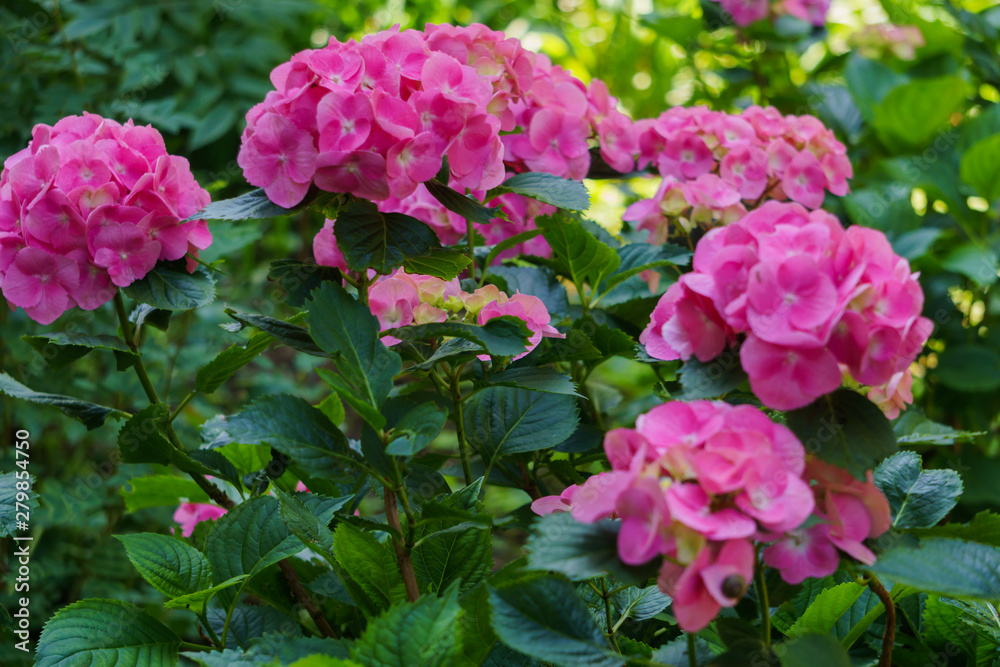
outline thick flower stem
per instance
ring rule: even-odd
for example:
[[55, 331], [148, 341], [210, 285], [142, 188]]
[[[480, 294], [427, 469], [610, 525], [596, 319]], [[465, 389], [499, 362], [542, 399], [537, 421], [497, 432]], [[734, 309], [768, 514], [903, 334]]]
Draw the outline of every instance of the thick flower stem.
[[616, 636], [615, 629], [612, 623], [611, 597], [607, 590], [606, 582], [603, 578], [601, 581], [601, 589], [600, 594], [604, 602], [606, 621], [610, 643], [616, 652], [622, 653], [618, 645]]
[[762, 627], [762, 633], [765, 646], [771, 646], [771, 632], [770, 611], [767, 588], [763, 572], [763, 567], [758, 565], [755, 574], [755, 582]]
[[303, 587], [296, 572], [287, 559], [279, 561], [279, 566], [296, 599], [302, 604], [324, 637], [329, 638], [337, 638], [337, 635], [324, 617], [315, 603]]
[[688, 662], [689, 667], [697, 667], [698, 663], [697, 662], [695, 634], [690, 633], [686, 633]]
[[405, 543], [402, 537], [403, 532], [399, 517], [396, 501], [396, 492], [386, 487], [385, 492], [385, 505], [387, 520], [390, 526], [399, 533], [399, 537], [393, 535], [393, 541], [397, 559], [409, 601], [416, 601], [419, 597], [419, 590], [410, 555], [410, 549]]
[[869, 589], [878, 596], [884, 607], [886, 619], [886, 627], [883, 635], [882, 646], [882, 650], [879, 663], [879, 667], [891, 667], [892, 661], [892, 648], [894, 643], [895, 633], [896, 617], [894, 603], [891, 596], [875, 575], [871, 575], [867, 583]]

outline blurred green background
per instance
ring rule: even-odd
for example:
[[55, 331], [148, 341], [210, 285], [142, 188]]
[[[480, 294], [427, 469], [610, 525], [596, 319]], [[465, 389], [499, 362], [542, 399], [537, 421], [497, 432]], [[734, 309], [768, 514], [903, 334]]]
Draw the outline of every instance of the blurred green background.
[[[199, 181], [220, 199], [248, 190], [235, 161], [245, 112], [269, 91], [268, 72], [296, 51], [394, 26], [420, 27], [426, 22], [485, 23], [550, 56], [584, 80], [601, 77], [632, 117], [654, 116], [672, 105], [703, 104], [730, 112], [751, 104], [773, 104], [786, 113], [817, 114], [848, 145], [856, 173], [848, 198], [829, 197], [827, 207], [845, 220], [881, 228], [921, 274], [936, 332], [915, 373], [917, 402], [898, 427], [909, 434], [926, 416], [950, 428], [985, 432], [973, 444], [927, 448], [928, 465], [960, 469], [967, 485], [961, 512], [1000, 505], [998, 417], [1000, 410], [1000, 301], [995, 290], [999, 241], [995, 189], [964, 176], [964, 159], [974, 146], [1000, 132], [999, 14], [983, 0], [960, 3], [834, 0], [825, 30], [792, 20], [740, 30], [726, 24], [715, 3], [692, 0], [524, 0], [512, 3], [404, 2], [277, 0], [110, 0], [43, 2], [17, 0], [0, 4], [0, 159], [26, 146], [33, 124], [87, 111], [158, 127], [170, 152], [187, 156]], [[143, 473], [139, 466], [117, 467], [113, 425], [89, 432], [57, 411], [0, 398], [0, 471], [13, 469], [13, 431], [29, 429], [40, 507], [33, 515], [34, 542], [32, 608], [37, 625], [57, 608], [82, 597], [109, 597], [147, 604], [159, 598], [131, 568], [111, 532], [164, 531], [171, 523], [172, 508], [152, 508], [126, 514], [121, 490], [127, 479]], [[176, 316], [167, 333], [147, 328], [146, 361], [162, 397], [175, 404], [188, 392], [187, 380], [205, 360], [239, 338], [223, 329], [225, 305], [281, 317], [283, 293], [266, 279], [271, 260], [311, 257], [311, 240], [323, 220], [308, 213], [257, 223], [212, 223], [216, 242], [203, 256], [208, 263], [221, 260], [218, 289], [221, 299], [211, 307]], [[132, 406], [139, 389], [134, 376], [114, 373], [114, 358], [95, 352], [66, 370], [52, 369], [20, 336], [42, 330], [105, 333], [115, 330], [110, 305], [89, 314], [75, 309], [47, 328], [0, 306], [0, 368], [34, 389], [69, 394], [122, 407]], [[195, 399], [177, 424], [185, 441], [197, 441], [196, 425], [259, 394], [289, 390], [317, 402], [322, 396], [309, 359], [280, 350], [262, 357], [219, 393]], [[653, 399], [651, 374], [625, 362], [602, 369], [602, 403], [612, 421], [623, 423]], [[913, 61], [859, 57], [850, 40], [861, 26], [889, 21], [918, 26], [927, 41]], [[632, 195], [628, 185], [593, 184], [595, 217], [611, 226]], [[9, 543], [0, 540], [0, 603], [10, 594]], [[3, 665], [22, 658], [5, 644], [0, 650]], [[907, 96], [929, 84], [936, 93]]]

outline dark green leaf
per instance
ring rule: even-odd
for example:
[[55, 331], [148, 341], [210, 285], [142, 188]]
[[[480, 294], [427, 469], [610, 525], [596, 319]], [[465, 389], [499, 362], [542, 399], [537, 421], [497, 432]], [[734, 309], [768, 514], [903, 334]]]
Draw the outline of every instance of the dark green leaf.
[[122, 489], [126, 510], [131, 513], [148, 507], [171, 506], [176, 507], [183, 498], [191, 502], [202, 503], [210, 502], [208, 495], [190, 479], [168, 475], [149, 476], [133, 478], [128, 483], [132, 490]]
[[486, 224], [496, 217], [498, 212], [487, 207], [470, 197], [463, 195], [441, 182], [433, 179], [424, 183], [428, 191], [447, 209], [472, 222]]
[[240, 575], [255, 576], [267, 567], [304, 549], [303, 543], [289, 531], [281, 518], [278, 500], [271, 496], [258, 496], [241, 503], [221, 517], [214, 524], [205, 544], [205, 553], [212, 567], [213, 579], [217, 585]]
[[287, 214], [294, 209], [284, 209], [270, 201], [263, 189], [259, 188], [234, 198], [213, 202], [190, 218], [189, 219], [224, 220], [240, 221], [271, 218]]
[[520, 194], [563, 209], [578, 211], [584, 211], [590, 207], [590, 197], [585, 185], [581, 182], [567, 179], [543, 172], [525, 172], [516, 175], [505, 181], [499, 189]]
[[487, 461], [493, 462], [500, 456], [549, 448], [559, 444], [573, 433], [578, 423], [578, 409], [576, 400], [573, 396], [552, 394], [506, 387], [489, 387], [474, 394], [466, 402], [464, 413], [466, 437]]
[[81, 421], [89, 430], [99, 427], [109, 418], [120, 418], [127, 415], [118, 410], [63, 395], [36, 392], [21, 384], [5, 373], [0, 373], [0, 392], [8, 396], [39, 404], [56, 406], [70, 417]]
[[936, 525], [955, 506], [962, 491], [961, 479], [956, 471], [947, 469], [923, 471], [921, 457], [912, 451], [899, 452], [883, 461], [874, 472], [874, 481], [888, 499], [893, 517], [893, 528], [927, 528]]
[[319, 348], [306, 328], [281, 320], [261, 315], [241, 312], [231, 309], [226, 309], [226, 313], [231, 317], [246, 326], [252, 326], [270, 335], [280, 342], [301, 352], [315, 356], [326, 357], [332, 356]]
[[502, 316], [490, 320], [482, 325], [459, 322], [448, 322], [413, 325], [388, 330], [384, 333], [406, 341], [417, 341], [435, 338], [452, 337], [465, 339], [478, 344], [482, 350], [493, 356], [514, 356], [525, 351], [530, 333], [523, 321], [512, 316]]
[[448, 416], [448, 412], [439, 407], [432, 402], [427, 402], [413, 408], [403, 415], [393, 428], [393, 440], [387, 445], [386, 453], [397, 456], [410, 456], [417, 453], [432, 442], [439, 434]]
[[286, 294], [285, 302], [294, 307], [301, 307], [305, 304], [313, 290], [325, 281], [341, 281], [340, 272], [334, 268], [300, 261], [293, 259], [280, 259], [272, 262], [268, 276], [269, 280], [279, 281]]
[[998, 280], [998, 265], [1000, 265], [1000, 256], [991, 248], [970, 242], [957, 247], [947, 254], [941, 261], [942, 266], [948, 270], [968, 277], [978, 285], [983, 287], [990, 286]]
[[863, 396], [851, 390], [841, 389], [832, 394], [821, 397], [806, 407], [787, 413], [786, 422], [805, 447], [808, 453], [813, 453], [828, 462], [847, 469], [859, 479], [876, 464], [896, 451], [896, 444], [890, 423], [876, 406]]
[[940, 356], [935, 372], [941, 383], [952, 389], [963, 392], [990, 392], [1000, 387], [1000, 353], [987, 346], [974, 344], [948, 347]]
[[214, 392], [233, 376], [237, 371], [252, 361], [269, 347], [275, 339], [269, 334], [263, 331], [253, 334], [244, 345], [234, 345], [221, 352], [210, 362], [199, 370], [196, 377], [196, 390], [203, 394], [210, 394]]
[[607, 280], [604, 290], [609, 290], [631, 277], [645, 271], [672, 265], [684, 266], [689, 262], [693, 253], [686, 249], [672, 244], [656, 245], [641, 243], [632, 243], [622, 247], [617, 251], [621, 262], [618, 268]]
[[457, 277], [471, 261], [468, 255], [459, 249], [441, 248], [435, 249], [424, 255], [406, 257], [403, 261], [403, 267], [409, 274], [430, 275], [445, 280], [450, 280]]
[[617, 270], [621, 261], [615, 250], [599, 240], [582, 226], [579, 221], [562, 217], [543, 217], [537, 219], [536, 223], [551, 246], [561, 272], [568, 276], [578, 285], [589, 284], [594, 289], [605, 279]]
[[926, 537], [913, 544], [908, 541], [902, 541], [892, 548], [879, 555], [876, 563], [871, 570], [900, 584], [905, 584], [929, 593], [964, 599], [973, 599], [994, 602], [1000, 601], [1000, 549], [988, 545], [941, 537]]
[[349, 269], [362, 272], [370, 268], [387, 275], [395, 268], [402, 265], [405, 258], [425, 255], [441, 245], [435, 233], [429, 226], [413, 217], [399, 213], [386, 213], [379, 211], [373, 203], [361, 200], [354, 200], [339, 215], [335, 223], [334, 232]]
[[210, 587], [212, 582], [210, 565], [204, 555], [195, 548], [176, 538], [152, 533], [138, 533], [127, 535], [114, 536], [124, 545], [129, 559], [146, 581], [159, 591], [172, 598], [197, 592]]
[[400, 571], [391, 547], [378, 542], [372, 533], [364, 531], [347, 522], [341, 522], [334, 531], [334, 554], [345, 574], [364, 594], [375, 610], [384, 611], [394, 604], [405, 599], [406, 595]]
[[490, 377], [488, 381], [490, 385], [522, 388], [541, 392], [579, 396], [572, 380], [569, 376], [547, 367], [524, 367], [505, 370]]
[[851, 667], [852, 663], [846, 651], [840, 644], [836, 638], [830, 635], [824, 635], [810, 634], [780, 644], [780, 661], [781, 667]]
[[[490, 267], [501, 253], [506, 251], [541, 235], [541, 230], [537, 229], [530, 229], [502, 240], [490, 248], [487, 252], [483, 265], [486, 267]], [[479, 249], [477, 247], [477, 255]]]
[[693, 357], [685, 361], [678, 373], [682, 388], [681, 393], [675, 397], [681, 400], [713, 399], [722, 397], [736, 389], [748, 379], [740, 363], [738, 350], [727, 350], [709, 362], [702, 362]]
[[21, 338], [40, 354], [51, 367], [58, 370], [89, 353], [92, 349], [102, 349], [111, 350], [121, 355], [128, 361], [133, 363], [136, 356], [120, 338], [108, 335], [94, 336], [71, 332], [56, 333], [25, 336]]
[[182, 259], [175, 262], [161, 262], [141, 280], [135, 282], [123, 289], [130, 298], [158, 309], [173, 311], [194, 309], [213, 302], [216, 295], [215, 280], [203, 266], [198, 266], [192, 274], [188, 272]]
[[993, 135], [974, 144], [962, 155], [960, 173], [962, 180], [972, 186], [979, 195], [991, 202], [1000, 196], [1000, 135]]

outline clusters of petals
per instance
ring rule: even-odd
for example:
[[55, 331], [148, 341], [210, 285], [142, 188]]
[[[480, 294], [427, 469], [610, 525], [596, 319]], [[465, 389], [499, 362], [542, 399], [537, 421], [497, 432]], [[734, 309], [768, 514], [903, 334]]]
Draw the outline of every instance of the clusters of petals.
[[621, 519], [617, 550], [622, 561], [636, 566], [665, 555], [658, 582], [663, 591], [672, 596], [679, 625], [687, 632], [701, 630], [724, 607], [733, 607], [744, 594], [754, 568], [754, 538], [795, 531], [812, 515], [816, 501], [805, 477], [806, 459], [803, 446], [787, 427], [775, 423], [756, 407], [708, 401], [668, 402], [637, 418], [635, 429], [615, 429], [608, 433], [603, 444], [612, 470], [589, 477], [584, 484], [568, 488], [562, 495], [537, 499], [532, 506], [535, 513], [567, 512], [584, 524], [608, 518]]
[[650, 241], [656, 243], [665, 241], [672, 219], [688, 230], [697, 225], [708, 227], [730, 223], [764, 200], [791, 200], [813, 210], [822, 205], [826, 192], [844, 196], [848, 191], [847, 179], [853, 175], [845, 146], [813, 116], [785, 116], [772, 107], [753, 106], [738, 114], [713, 111], [703, 107], [675, 107], [652, 119], [639, 120], [635, 124], [639, 168], [655, 168], [662, 179], [660, 187], [652, 198], [641, 200], [628, 208], [623, 218], [650, 232]]
[[696, 358], [705, 363], [740, 343], [740, 360], [754, 392], [767, 407], [782, 410], [799, 408], [840, 387], [845, 371], [861, 384], [877, 388], [879, 402], [898, 407], [911, 400], [909, 380], [903, 376], [932, 332], [932, 322], [920, 315], [925, 297], [906, 259], [896, 255], [882, 232], [859, 226], [844, 228], [836, 217], [821, 210], [811, 211], [792, 203], [768, 202], [731, 225], [712, 229], [699, 241], [693, 259], [693, 271], [682, 276], [661, 298], [640, 338], [651, 356], [664, 360]]
[[29, 146], [6, 159], [0, 177], [0, 288], [11, 307], [22, 307], [33, 320], [47, 325], [75, 306], [92, 311], [112, 298], [116, 290], [143, 278], [159, 260], [176, 260], [210, 246], [212, 238], [204, 220], [186, 221], [210, 202], [209, 194], [194, 180], [187, 159], [167, 154], [161, 134], [151, 126], [135, 126], [131, 120], [124, 124], [92, 114], [65, 117], [53, 126], [35, 125]]
[[790, 15], [816, 26], [823, 26], [830, 6], [830, 0], [778, 0], [774, 2], [770, 0], [713, 0], [720, 3], [721, 7], [732, 19], [733, 23], [739, 26], [746, 26], [761, 20], [782, 15]]
[[[462, 291], [458, 279], [447, 281], [431, 276], [409, 274], [400, 269], [390, 275], [380, 277], [369, 288], [368, 298], [371, 310], [379, 322], [381, 331], [417, 324], [440, 323], [450, 320], [472, 322], [482, 325], [497, 317], [510, 316], [523, 320], [529, 331], [528, 347], [513, 359], [519, 359], [534, 350], [544, 337], [565, 338], [563, 334], [550, 324], [551, 318], [544, 304], [538, 297], [519, 293], [509, 296], [494, 286], [488, 285], [469, 293]], [[391, 346], [399, 343], [401, 339], [385, 334], [381, 339], [384, 344]], [[481, 355], [481, 360], [488, 361], [489, 355]]]

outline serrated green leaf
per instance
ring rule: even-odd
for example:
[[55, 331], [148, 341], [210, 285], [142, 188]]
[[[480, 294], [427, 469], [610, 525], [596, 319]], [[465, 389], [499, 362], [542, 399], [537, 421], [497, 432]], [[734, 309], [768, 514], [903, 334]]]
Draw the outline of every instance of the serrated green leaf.
[[175, 262], [161, 262], [142, 279], [133, 283], [124, 289], [125, 294], [136, 301], [147, 304], [155, 308], [169, 311], [190, 310], [212, 303], [216, 297], [215, 280], [205, 268], [200, 266], [191, 274], [187, 270], [183, 259]]
[[241, 583], [247, 579], [248, 575], [244, 574], [232, 578], [215, 586], [187, 594], [178, 596], [169, 600], [164, 603], [164, 608], [169, 609], [187, 609], [197, 614], [201, 614], [205, 612], [206, 608], [214, 596], [221, 591]]
[[453, 587], [440, 598], [428, 594], [416, 601], [398, 605], [376, 619], [370, 621], [364, 632], [351, 646], [351, 659], [363, 665], [374, 665], [389, 667], [408, 667], [412, 665], [431, 667], [447, 667], [458, 664], [462, 653], [459, 621], [463, 612], [459, 604], [457, 587]]
[[122, 489], [122, 494], [125, 500], [126, 510], [131, 513], [148, 507], [175, 506], [184, 498], [190, 502], [205, 503], [211, 502], [209, 496], [190, 479], [166, 475], [155, 475], [151, 476], [133, 478], [127, 483], [133, 488], [130, 490]]
[[451, 280], [457, 277], [472, 261], [469, 256], [459, 249], [442, 248], [434, 249], [428, 253], [423, 255], [407, 257], [403, 260], [403, 267], [409, 274], [430, 275], [445, 280]]
[[506, 251], [541, 235], [541, 230], [536, 228], [525, 231], [504, 239], [493, 246], [489, 249], [483, 262], [484, 267], [490, 267], [501, 253]]
[[289, 347], [313, 356], [328, 357], [332, 356], [319, 348], [307, 329], [289, 322], [261, 315], [226, 309], [225, 313], [245, 326], [252, 326], [268, 334]]
[[927, 597], [922, 610], [920, 622], [921, 638], [930, 647], [936, 649], [944, 648], [945, 646], [959, 648], [969, 658], [975, 658], [976, 632], [962, 620], [964, 615], [960, 608], [945, 602], [937, 596], [932, 595]]
[[358, 395], [357, 390], [342, 376], [329, 369], [316, 367], [316, 371], [320, 378], [330, 386], [337, 393], [333, 394], [339, 397], [349, 405], [370, 425], [376, 429], [382, 429], [386, 423], [385, 418], [377, 408], [366, 401], [363, 397]]
[[325, 283], [314, 293], [307, 318], [311, 334], [321, 349], [335, 357], [338, 371], [355, 386], [362, 399], [376, 409], [382, 406], [392, 387], [394, 376], [402, 369], [402, 362], [398, 354], [388, 349], [379, 339], [379, 324], [368, 308], [352, 297], [341, 287], [333, 283]]
[[497, 217], [497, 211], [490, 209], [471, 197], [465, 196], [439, 181], [433, 179], [424, 183], [425, 187], [438, 202], [447, 209], [472, 222], [483, 224], [488, 224], [493, 218]]
[[889, 501], [895, 528], [929, 528], [945, 517], [957, 502], [962, 490], [961, 479], [956, 471], [947, 469], [923, 471], [921, 457], [912, 451], [899, 452], [882, 462], [874, 472], [874, 481]]
[[736, 389], [748, 379], [740, 363], [738, 351], [727, 351], [710, 361], [704, 363], [693, 357], [685, 361], [678, 372], [678, 378], [683, 390], [675, 397], [680, 400], [718, 399]]
[[68, 396], [62, 395], [37, 392], [16, 381], [8, 374], [0, 372], [0, 392], [8, 396], [43, 405], [51, 405], [57, 407], [66, 415], [80, 421], [90, 430], [100, 427], [108, 418], [122, 418], [128, 414], [118, 410]]
[[434, 249], [440, 247], [440, 242], [432, 229], [420, 220], [401, 213], [387, 213], [380, 211], [371, 201], [353, 200], [337, 217], [334, 227], [334, 232], [349, 268], [354, 271], [374, 270], [385, 275], [403, 264], [405, 258], [425, 255]]
[[490, 377], [488, 381], [490, 385], [522, 388], [540, 392], [578, 396], [575, 385], [569, 376], [547, 367], [525, 367], [505, 370]]
[[956, 523], [951, 523], [920, 531], [916, 533], [922, 536], [947, 537], [1000, 547], [1000, 515], [985, 510], [976, 514], [970, 522], [962, 524]]
[[637, 586], [631, 586], [617, 593], [612, 597], [612, 601], [621, 616], [631, 618], [635, 621], [643, 621], [655, 616], [664, 610], [672, 602], [671, 597], [660, 591], [658, 585], [654, 584], [647, 587], [641, 588]]
[[573, 433], [578, 423], [578, 409], [576, 400], [573, 396], [545, 393], [507, 387], [489, 387], [472, 395], [465, 403], [464, 417], [466, 437], [487, 462], [492, 462], [501, 456], [553, 447], [563, 441]]
[[928, 537], [920, 539], [916, 545], [904, 540], [878, 556], [878, 560], [870, 569], [881, 576], [887, 577], [898, 584], [902, 583], [926, 592], [963, 599], [970, 599], [994, 602], [1000, 601], [1000, 549], [988, 545], [941, 537]]
[[848, 582], [823, 590], [805, 611], [785, 633], [788, 637], [793, 638], [811, 634], [825, 634], [830, 632], [840, 617], [847, 612], [864, 591], [866, 587], [853, 582]]
[[127, 534], [114, 536], [124, 545], [130, 561], [143, 578], [155, 588], [169, 597], [174, 597], [195, 593], [211, 586], [211, 568], [206, 558], [200, 551], [176, 538], [152, 533]]
[[154, 667], [176, 665], [181, 639], [168, 628], [134, 605], [119, 600], [87, 599], [68, 605], [57, 612], [47, 623], [39, 640], [34, 664], [38, 667], [68, 667], [76, 665], [149, 665]]
[[268, 279], [279, 282], [285, 292], [285, 302], [294, 307], [302, 307], [308, 299], [312, 291], [325, 281], [341, 281], [341, 273], [335, 268], [292, 259], [280, 259], [271, 263]]
[[441, 431], [449, 413], [432, 402], [425, 402], [406, 412], [399, 420], [393, 428], [393, 438], [389, 443], [386, 449], [386, 453], [397, 456], [411, 456], [417, 453], [432, 442]]
[[460, 581], [460, 592], [464, 594], [489, 576], [493, 566], [492, 536], [488, 528], [492, 518], [485, 510], [485, 506], [475, 498], [481, 485], [474, 484], [437, 502], [428, 503], [422, 512], [420, 524], [414, 536], [416, 544], [412, 553], [413, 565], [424, 590], [441, 591]]
[[583, 211], [590, 207], [590, 197], [585, 185], [581, 182], [567, 179], [543, 172], [524, 172], [508, 179], [497, 189], [517, 193], [566, 210]]
[[159, 431], [161, 425], [165, 424], [169, 415], [169, 409], [163, 404], [154, 404], [145, 408], [131, 417], [120, 429], [117, 440], [121, 460], [126, 463], [153, 463], [165, 465], [173, 462], [176, 451], [172, 445]]
[[580, 285], [588, 284], [595, 289], [605, 279], [617, 270], [621, 261], [617, 253], [584, 228], [579, 221], [561, 217], [537, 218], [536, 223], [551, 246], [561, 271], [572, 279], [575, 284]]
[[821, 397], [808, 406], [786, 413], [786, 423], [808, 450], [828, 462], [847, 469], [858, 478], [863, 477], [866, 471], [896, 451], [896, 443], [891, 425], [882, 412], [870, 401], [863, 396], [851, 390], [841, 389], [832, 394]]
[[245, 345], [234, 345], [222, 351], [210, 362], [199, 370], [196, 377], [196, 390], [203, 394], [210, 394], [214, 392], [233, 376], [237, 371], [252, 361], [269, 347], [275, 339], [268, 334], [261, 331], [251, 336]]
[[333, 552], [344, 573], [361, 589], [375, 610], [382, 611], [405, 599], [406, 595], [402, 579], [395, 556], [390, 546], [379, 543], [371, 533], [362, 530], [347, 522], [342, 522], [335, 528], [334, 535]]
[[621, 656], [611, 650], [607, 639], [597, 626], [586, 604], [577, 594], [575, 586], [566, 580], [545, 576], [534, 576], [490, 588], [493, 627], [501, 641], [520, 652], [560, 666], [619, 667], [622, 661]]
[[94, 336], [71, 332], [31, 335], [22, 336], [22, 340], [26, 342], [42, 356], [48, 365], [54, 369], [61, 369], [95, 349], [101, 349], [110, 350], [121, 356], [128, 364], [125, 368], [129, 367], [138, 356], [119, 337], [107, 335]]
[[780, 644], [781, 651], [775, 653], [780, 656], [780, 663], [782, 667], [851, 667], [852, 663], [850, 658], [846, 651], [832, 635], [809, 634]]
[[291, 457], [294, 463], [311, 474], [333, 478], [350, 478], [361, 465], [360, 456], [350, 447], [347, 437], [319, 410], [300, 398], [286, 394], [275, 394], [258, 398], [241, 412], [226, 419], [224, 428], [232, 442], [254, 445], [265, 444]]
[[259, 188], [234, 198], [212, 202], [187, 220], [203, 219], [208, 220], [225, 220], [236, 221], [266, 219], [288, 214], [294, 210], [281, 207], [270, 201], [263, 189]]
[[617, 250], [620, 260], [619, 268], [608, 278], [603, 291], [609, 291], [629, 278], [645, 271], [659, 268], [670, 265], [682, 266], [689, 263], [693, 253], [685, 248], [671, 244], [655, 245], [643, 243], [631, 243]]
[[304, 549], [303, 543], [288, 530], [281, 518], [278, 500], [270, 496], [258, 496], [241, 503], [217, 520], [209, 533], [205, 547], [205, 554], [211, 564], [214, 583], [220, 584], [232, 578], [246, 574], [250, 580], [267, 567]]

